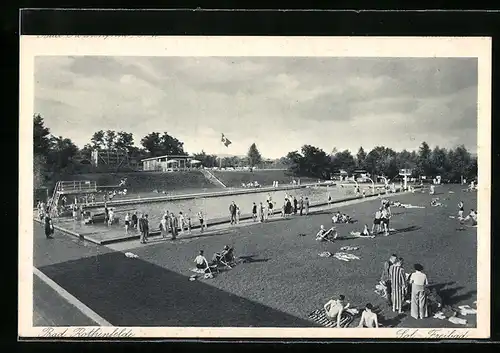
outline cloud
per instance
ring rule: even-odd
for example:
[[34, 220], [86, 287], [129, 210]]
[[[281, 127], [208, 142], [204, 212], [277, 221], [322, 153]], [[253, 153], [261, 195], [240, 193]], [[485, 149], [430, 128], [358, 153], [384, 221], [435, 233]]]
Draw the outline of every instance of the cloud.
[[[477, 112], [477, 60], [465, 58], [366, 58], [200, 57], [37, 57], [35, 64], [35, 110], [40, 113], [53, 133], [71, 138], [81, 147], [88, 142], [93, 132], [104, 128], [133, 132], [136, 144], [151, 131], [168, 132], [183, 141], [188, 152], [226, 153], [245, 154], [251, 142], [256, 142], [264, 156], [278, 157], [305, 144], [313, 144], [329, 152], [333, 147], [355, 151], [362, 145], [367, 148], [382, 144], [395, 148], [416, 148], [422, 140], [448, 148], [462, 142], [472, 150], [476, 150]], [[222, 131], [234, 142], [227, 150], [219, 141]]]

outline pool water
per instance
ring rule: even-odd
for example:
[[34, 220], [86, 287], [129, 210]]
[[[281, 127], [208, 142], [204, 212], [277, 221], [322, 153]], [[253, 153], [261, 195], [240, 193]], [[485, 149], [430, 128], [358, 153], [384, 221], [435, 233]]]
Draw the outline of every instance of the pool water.
[[[265, 207], [267, 199], [271, 198], [274, 204], [274, 209], [280, 209], [283, 205], [285, 197], [296, 197], [298, 201], [301, 196], [305, 199], [307, 197], [311, 204], [328, 201], [328, 197], [331, 196], [332, 201], [355, 195], [353, 188], [331, 187], [309, 187], [307, 188], [288, 190], [280, 190], [268, 192], [246, 194], [204, 198], [198, 198], [186, 200], [179, 200], [160, 202], [145, 203], [136, 205], [135, 210], [139, 215], [142, 213], [148, 214], [151, 227], [155, 228], [165, 211], [172, 212], [177, 216], [181, 211], [186, 217], [191, 217], [192, 224], [198, 224], [197, 213], [202, 210], [208, 220], [229, 217], [229, 205], [233, 200], [239, 207], [242, 215], [251, 214], [254, 201], [258, 205], [261, 201]], [[129, 211], [134, 208], [133, 204], [113, 207], [117, 215], [121, 218], [120, 224], [124, 216], [124, 212]]]

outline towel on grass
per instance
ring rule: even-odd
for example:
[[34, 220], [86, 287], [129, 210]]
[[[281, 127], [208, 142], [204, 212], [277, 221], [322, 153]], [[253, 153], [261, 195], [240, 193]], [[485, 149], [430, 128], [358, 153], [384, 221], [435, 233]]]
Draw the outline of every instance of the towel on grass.
[[348, 262], [352, 260], [358, 260], [361, 259], [357, 256], [349, 253], [342, 252], [338, 252], [333, 255], [333, 256], [339, 260]]
[[440, 311], [436, 313], [435, 313], [433, 317], [438, 319], [442, 320], [446, 319], [446, 316]]
[[125, 255], [127, 258], [138, 258], [138, 255], [134, 254], [130, 252], [126, 252]]
[[460, 309], [460, 313], [462, 316], [471, 315], [476, 315], [478, 310], [474, 309], [468, 305], [462, 305], [457, 307]]
[[332, 255], [330, 252], [326, 251], [327, 252], [323, 252], [317, 255], [321, 256], [319, 257], [331, 257]]
[[352, 251], [360, 249], [358, 248], [360, 247], [348, 246], [343, 246], [345, 247], [341, 247], [340, 250], [343, 251]]
[[454, 323], [454, 324], [465, 325], [467, 324], [467, 320], [465, 319], [459, 318], [455, 316], [453, 316], [449, 318], [448, 321]]
[[[326, 314], [325, 309], [317, 309], [308, 315], [309, 319], [325, 327], [333, 328], [337, 326], [337, 322], [330, 319]], [[349, 312], [343, 311], [341, 316], [340, 327], [344, 328], [349, 326], [354, 319], [354, 315]]]

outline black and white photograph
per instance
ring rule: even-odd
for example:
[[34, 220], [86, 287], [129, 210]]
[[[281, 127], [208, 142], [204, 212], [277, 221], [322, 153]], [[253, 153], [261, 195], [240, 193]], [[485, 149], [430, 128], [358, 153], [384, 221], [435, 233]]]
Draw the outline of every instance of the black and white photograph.
[[20, 196], [20, 336], [63, 338], [232, 337], [470, 339], [489, 336], [490, 276], [490, 142], [491, 42], [488, 38], [182, 37], [44, 37], [21, 37]]

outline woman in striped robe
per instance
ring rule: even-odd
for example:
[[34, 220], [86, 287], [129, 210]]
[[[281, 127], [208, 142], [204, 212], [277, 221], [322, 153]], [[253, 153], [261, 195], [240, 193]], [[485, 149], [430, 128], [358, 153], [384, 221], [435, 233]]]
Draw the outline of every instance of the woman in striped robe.
[[391, 281], [391, 295], [393, 311], [395, 312], [402, 313], [402, 306], [403, 306], [406, 289], [406, 280], [405, 273], [402, 267], [403, 260], [400, 258], [389, 268], [389, 273]]

